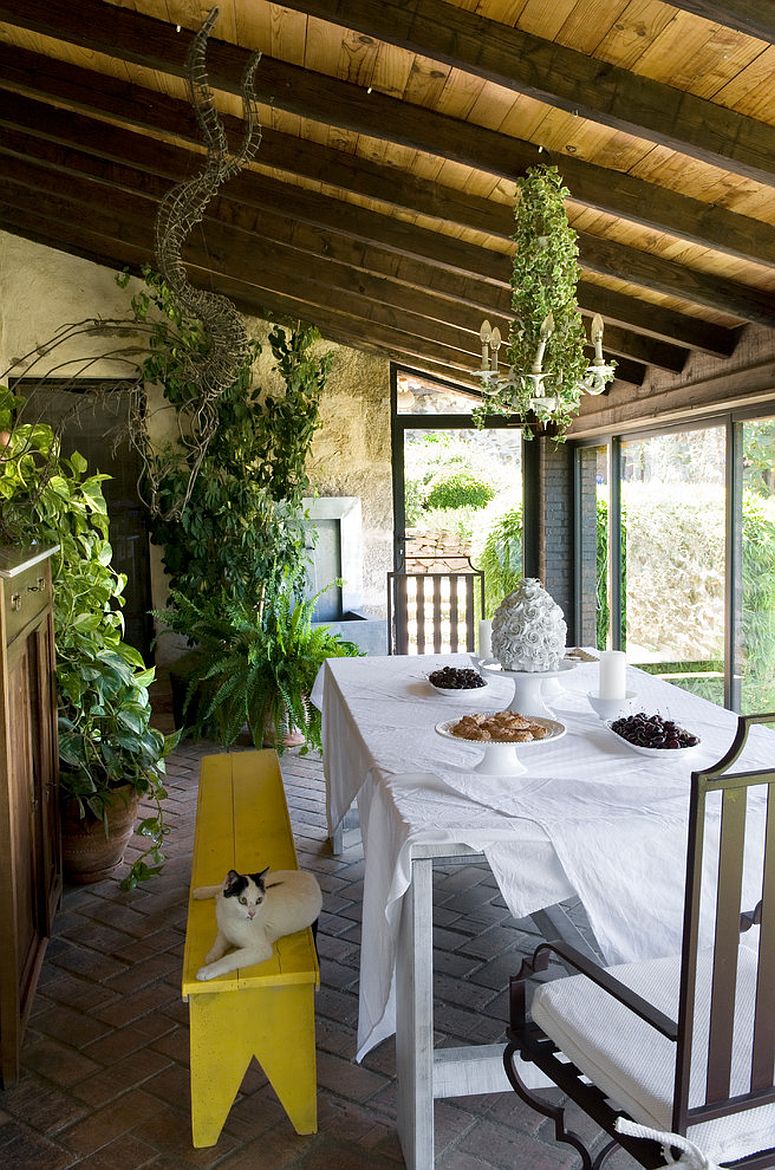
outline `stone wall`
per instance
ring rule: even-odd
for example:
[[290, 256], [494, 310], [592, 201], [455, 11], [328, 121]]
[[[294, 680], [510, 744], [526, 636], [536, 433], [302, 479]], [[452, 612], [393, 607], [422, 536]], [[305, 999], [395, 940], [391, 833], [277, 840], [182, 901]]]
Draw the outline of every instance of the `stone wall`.
[[[310, 469], [313, 484], [320, 495], [358, 496], [362, 499], [364, 550], [363, 609], [384, 617], [387, 573], [392, 566], [392, 507], [388, 360], [323, 340], [318, 343], [319, 352], [331, 351], [335, 357], [321, 406], [322, 424], [313, 444]], [[130, 291], [117, 288], [112, 270], [0, 231], [0, 272], [4, 296], [0, 308], [0, 372], [7, 370], [12, 361], [50, 340], [63, 324], [91, 317], [126, 319], [129, 314]], [[105, 339], [80, 336], [68, 353], [38, 361], [28, 372], [40, 377], [68, 357], [80, 359], [105, 353]], [[100, 359], [82, 370], [89, 378], [118, 377], [128, 373], [125, 365]], [[166, 590], [159, 550], [153, 550], [152, 574], [153, 606], [163, 606]], [[266, 344], [256, 370], [256, 380], [268, 389], [278, 381], [269, 348]], [[270, 326], [263, 320], [247, 319], [248, 329], [264, 343]], [[66, 376], [80, 367], [75, 365], [56, 370], [59, 377]], [[24, 368], [16, 367], [11, 376], [25, 374]]]

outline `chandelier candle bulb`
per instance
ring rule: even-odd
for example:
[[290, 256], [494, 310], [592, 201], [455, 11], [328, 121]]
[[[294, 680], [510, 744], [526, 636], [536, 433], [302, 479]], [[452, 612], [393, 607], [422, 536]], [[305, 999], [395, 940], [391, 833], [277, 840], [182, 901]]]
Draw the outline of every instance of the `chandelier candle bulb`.
[[609, 700], [624, 700], [626, 696], [626, 654], [622, 651], [604, 651], [600, 653], [599, 666], [599, 698]]
[[485, 659], [492, 657], [492, 647], [491, 643], [492, 631], [492, 620], [481, 620], [479, 623], [479, 657]]
[[481, 369], [488, 372], [490, 368], [489, 349], [489, 345], [492, 335], [492, 330], [488, 320], [483, 320], [480, 330], [480, 339], [482, 347]]
[[603, 347], [602, 349], [604, 328], [603, 320], [600, 314], [595, 314], [592, 319], [591, 328], [591, 338], [594, 344], [595, 352], [594, 360], [597, 365], [604, 365]]

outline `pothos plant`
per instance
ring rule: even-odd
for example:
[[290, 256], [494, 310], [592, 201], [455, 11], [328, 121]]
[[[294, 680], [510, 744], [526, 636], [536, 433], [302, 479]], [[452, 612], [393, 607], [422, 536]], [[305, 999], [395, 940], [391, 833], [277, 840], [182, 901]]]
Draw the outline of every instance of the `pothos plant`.
[[[514, 414], [525, 420], [524, 435], [530, 439], [537, 425], [550, 423], [551, 435], [560, 441], [579, 409], [581, 394], [579, 383], [589, 363], [584, 351], [586, 337], [576, 297], [579, 278], [577, 234], [569, 224], [564, 202], [569, 193], [556, 166], [530, 167], [525, 177], [517, 180], [514, 241], [516, 245], [511, 278], [513, 319], [509, 331], [507, 361], [513, 376], [500, 391], [488, 396], [484, 405], [473, 412], [475, 420], [481, 426], [487, 413]], [[546, 397], [553, 401], [550, 408], [537, 405], [535, 382], [528, 377], [540, 351]]]
[[[316, 356], [311, 348], [318, 335], [314, 328], [297, 322], [291, 327], [274, 325], [267, 336], [279, 377], [277, 390], [267, 392], [253, 385], [253, 364], [260, 347], [255, 343], [242, 371], [215, 402], [216, 426], [202, 459], [183, 438], [145, 456], [158, 507], [151, 512], [151, 537], [161, 546], [171, 588], [168, 608], [157, 617], [197, 647], [189, 675], [188, 710], [196, 731], [230, 744], [246, 722], [258, 743], [268, 733], [281, 745], [284, 722], [302, 728], [310, 746], [319, 746], [319, 729], [305, 701], [321, 659], [339, 653], [358, 653], [357, 648], [311, 626], [312, 605], [307, 597], [307, 547], [310, 535], [302, 501], [311, 489], [306, 467], [313, 436], [320, 423], [320, 400], [331, 365], [331, 355]], [[173, 409], [188, 403], [180, 348], [207, 345], [198, 323], [179, 312], [168, 289], [156, 274], [145, 271], [145, 289], [131, 302], [136, 317], [154, 329], [150, 352], [143, 369], [145, 380], [159, 384]]]
[[[318, 335], [314, 328], [296, 323], [291, 329], [275, 324], [267, 337], [283, 387], [269, 394], [253, 384], [253, 363], [262, 349], [256, 341], [236, 381], [221, 394], [216, 405], [217, 425], [202, 461], [194, 468], [195, 456], [183, 438], [157, 448], [146, 445], [145, 458], [157, 505], [151, 508], [151, 536], [163, 549], [164, 564], [173, 589], [194, 599], [207, 596], [259, 605], [263, 596], [294, 572], [300, 589], [304, 588], [306, 531], [302, 498], [311, 490], [305, 464], [319, 420], [320, 399], [331, 365], [331, 354], [315, 357], [310, 351]], [[143, 367], [144, 381], [160, 385], [166, 401], [174, 410], [189, 404], [181, 352], [208, 344], [199, 322], [180, 313], [166, 284], [150, 270], [144, 270], [145, 288], [131, 300], [135, 318], [152, 326], [150, 350]]]
[[161, 802], [164, 796], [165, 757], [177, 741], [152, 727], [148, 687], [155, 677], [137, 650], [123, 640], [124, 623], [121, 609], [126, 577], [113, 569], [107, 510], [102, 488], [106, 475], [88, 473], [87, 462], [78, 452], [64, 458], [53, 428], [41, 422], [21, 422], [24, 400], [0, 386], [0, 536], [7, 543], [58, 544], [60, 549], [52, 556], [61, 795], [76, 801], [83, 816], [107, 822], [107, 808], [115, 790], [129, 784], [140, 797], [150, 800], [156, 810], [137, 824], [134, 830], [148, 840], [148, 848], [134, 863], [121, 884], [127, 889], [158, 872], [163, 862], [162, 846], [165, 833]]

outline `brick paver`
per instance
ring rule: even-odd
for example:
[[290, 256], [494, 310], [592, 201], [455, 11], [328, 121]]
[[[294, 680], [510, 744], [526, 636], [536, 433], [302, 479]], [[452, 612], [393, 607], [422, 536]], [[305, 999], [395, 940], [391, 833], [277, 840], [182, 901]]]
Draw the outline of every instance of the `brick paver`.
[[[191, 1167], [248, 1170], [397, 1170], [403, 1163], [395, 1131], [395, 1048], [391, 1038], [370, 1053], [360, 1067], [354, 1061], [363, 858], [359, 845], [333, 858], [326, 838], [321, 760], [287, 753], [282, 771], [301, 864], [316, 873], [325, 896], [319, 936], [322, 986], [316, 1003], [319, 1062], [319, 1134], [307, 1137], [296, 1136], [259, 1067], [251, 1066], [216, 1148], [195, 1152], [190, 1142], [187, 1009], [178, 995], [200, 760], [214, 745], [184, 742], [169, 760], [167, 865], [160, 877], [127, 894], [113, 880], [67, 890], [47, 955], [27, 1031], [20, 1083], [0, 1096], [0, 1165], [6, 1170], [181, 1170]], [[502, 1038], [507, 978], [536, 940], [532, 924], [512, 922], [486, 865], [464, 865], [435, 872], [438, 1043], [445, 1045]], [[551, 1123], [529, 1110], [512, 1093], [436, 1102], [437, 1170], [562, 1170], [574, 1164], [572, 1152], [552, 1142]], [[617, 1170], [635, 1165], [617, 1158]]]

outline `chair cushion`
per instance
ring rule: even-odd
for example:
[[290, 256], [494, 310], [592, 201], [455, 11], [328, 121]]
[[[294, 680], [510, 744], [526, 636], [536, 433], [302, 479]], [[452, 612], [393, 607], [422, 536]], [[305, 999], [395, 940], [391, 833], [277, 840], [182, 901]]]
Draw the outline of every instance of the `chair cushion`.
[[[534, 1021], [569, 1059], [620, 1108], [624, 1109], [635, 1121], [669, 1132], [672, 1128], [672, 1105], [675, 1070], [675, 1045], [581, 974], [542, 985], [536, 992], [532, 1010]], [[775, 1145], [775, 1103], [730, 1115], [691, 1127], [687, 1135], [714, 1162], [730, 1161]], [[746, 947], [739, 948], [737, 1010], [735, 1020], [731, 1094], [743, 1093], [749, 1090], [750, 1060], [757, 953]], [[610, 973], [668, 1016], [677, 1018], [680, 957], [670, 957], [609, 968]], [[711, 969], [711, 952], [704, 952], [698, 964], [694, 1042], [689, 1101], [690, 1107], [704, 1100]]]

